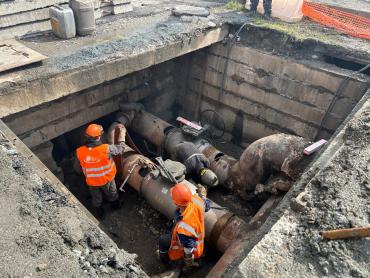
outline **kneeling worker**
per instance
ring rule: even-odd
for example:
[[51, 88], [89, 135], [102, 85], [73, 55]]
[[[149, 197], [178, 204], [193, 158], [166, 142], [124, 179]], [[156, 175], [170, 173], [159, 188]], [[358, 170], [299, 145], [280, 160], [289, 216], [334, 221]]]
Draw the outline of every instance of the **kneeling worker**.
[[193, 266], [198, 266], [197, 260], [202, 256], [204, 248], [205, 227], [204, 220], [204, 213], [210, 209], [210, 204], [208, 199], [206, 199], [206, 190], [202, 186], [198, 196], [198, 194], [192, 194], [190, 190], [186, 185], [180, 183], [171, 188], [171, 197], [177, 208], [174, 221], [174, 227], [172, 231], [172, 235], [167, 234], [160, 237], [159, 244], [159, 250], [162, 261], [179, 262], [183, 261], [187, 269]]
[[112, 203], [112, 207], [116, 209], [120, 208], [121, 205], [115, 183], [116, 167], [112, 156], [122, 154], [124, 150], [124, 141], [126, 130], [123, 125], [118, 125], [120, 132], [120, 139], [123, 140], [122, 145], [114, 145], [102, 144], [101, 139], [103, 132], [103, 126], [95, 124], [90, 124], [85, 131], [86, 138], [86, 142], [85, 146], [79, 147], [77, 150], [77, 157], [86, 179], [86, 183], [89, 187], [90, 192], [92, 199], [92, 204], [96, 211], [98, 218], [104, 218], [104, 210], [102, 206], [103, 196], [104, 195], [108, 201]]

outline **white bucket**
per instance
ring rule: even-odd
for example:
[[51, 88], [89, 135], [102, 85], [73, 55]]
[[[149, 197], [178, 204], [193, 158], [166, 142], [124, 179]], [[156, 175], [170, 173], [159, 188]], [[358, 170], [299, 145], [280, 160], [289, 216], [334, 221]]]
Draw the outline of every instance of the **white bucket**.
[[[296, 22], [301, 20], [303, 16], [302, 10], [303, 0], [272, 0], [272, 14], [271, 12], [272, 17], [275, 17], [287, 22]], [[264, 13], [263, 4], [263, 0], [259, 0], [259, 4], [257, 8], [257, 11], [262, 14]], [[246, 0], [246, 9], [250, 10], [250, 0]]]

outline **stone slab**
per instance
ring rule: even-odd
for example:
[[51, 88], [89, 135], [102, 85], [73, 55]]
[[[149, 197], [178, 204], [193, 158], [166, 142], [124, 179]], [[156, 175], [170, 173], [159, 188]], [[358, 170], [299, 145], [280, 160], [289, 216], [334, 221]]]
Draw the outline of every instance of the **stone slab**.
[[191, 6], [183, 5], [178, 5], [177, 7], [176, 5], [172, 11], [173, 14], [177, 16], [181, 16], [185, 15], [192, 16], [196, 16], [207, 17], [210, 13], [206, 8], [202, 7]]
[[47, 57], [27, 47], [20, 43], [15, 40], [8, 40], [6, 41], [0, 42], [0, 72], [8, 70], [22, 66], [38, 62], [45, 60]]
[[26, 24], [22, 24], [8, 27], [0, 29], [0, 36], [1, 40], [10, 39], [18, 36], [22, 36], [36, 32], [40, 32], [44, 31], [51, 30], [51, 26], [49, 18], [45, 20], [37, 21]]
[[58, 4], [68, 3], [68, 1], [64, 0], [42, 0], [32, 1], [17, 0], [13, 1], [5, 2], [0, 3], [0, 16], [4, 15], [13, 14], [26, 11], [34, 10]]
[[44, 20], [49, 18], [49, 8], [44, 8], [40, 9], [13, 14], [8, 15], [0, 16], [0, 28], [2, 28], [16, 25], [26, 23], [30, 23], [35, 21]]

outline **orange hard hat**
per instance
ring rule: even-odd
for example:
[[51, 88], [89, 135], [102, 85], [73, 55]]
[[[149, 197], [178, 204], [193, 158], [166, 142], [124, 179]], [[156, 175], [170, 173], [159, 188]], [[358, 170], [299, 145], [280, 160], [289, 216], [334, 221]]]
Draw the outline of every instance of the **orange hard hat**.
[[92, 137], [98, 137], [102, 135], [103, 133], [103, 127], [101, 125], [95, 124], [90, 124], [87, 128], [85, 132], [86, 135]]
[[186, 185], [179, 183], [172, 187], [170, 191], [172, 199], [175, 204], [179, 206], [185, 206], [192, 201], [192, 194], [190, 190]]

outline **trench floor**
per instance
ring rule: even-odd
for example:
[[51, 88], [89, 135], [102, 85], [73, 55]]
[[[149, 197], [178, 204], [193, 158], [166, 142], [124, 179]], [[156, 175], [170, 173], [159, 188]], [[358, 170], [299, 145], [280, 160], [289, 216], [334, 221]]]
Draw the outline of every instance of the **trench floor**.
[[[123, 202], [122, 208], [115, 210], [110, 207], [109, 203], [104, 203], [104, 206], [106, 214], [103, 220], [100, 221], [100, 226], [120, 248], [128, 252], [137, 254], [137, 262], [141, 265], [148, 275], [160, 274], [168, 270], [160, 261], [157, 255], [158, 239], [160, 235], [169, 231], [171, 227], [171, 221], [149, 206], [144, 199], [139, 196], [133, 189], [126, 185], [125, 192], [120, 192], [120, 197]], [[94, 214], [91, 204], [91, 199], [86, 185], [85, 185], [83, 177], [75, 173], [72, 169], [71, 165], [72, 161], [65, 160], [61, 165], [64, 175], [64, 183], [69, 189], [80, 201], [87, 208]], [[206, 256], [202, 262], [202, 267], [185, 277], [205, 277], [217, 261], [221, 254], [217, 251], [207, 248], [205, 251]], [[117, 185], [122, 181], [117, 181]]]

